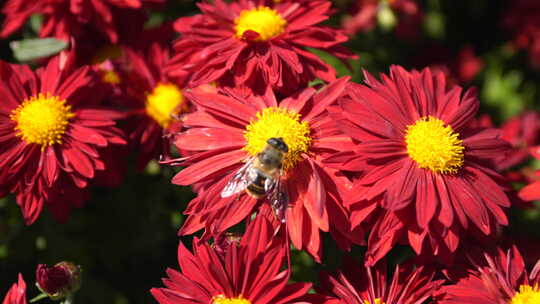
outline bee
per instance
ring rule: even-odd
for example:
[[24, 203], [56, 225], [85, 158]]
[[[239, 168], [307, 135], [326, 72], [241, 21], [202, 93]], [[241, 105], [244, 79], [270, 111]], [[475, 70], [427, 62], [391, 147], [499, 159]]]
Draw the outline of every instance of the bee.
[[281, 180], [283, 173], [282, 163], [288, 152], [288, 147], [282, 138], [273, 138], [267, 139], [267, 144], [263, 150], [255, 156], [248, 159], [244, 165], [236, 172], [221, 192], [221, 197], [226, 198], [238, 193], [244, 191], [250, 196], [257, 199], [268, 197], [275, 214], [280, 221], [284, 222], [285, 218], [285, 211], [288, 205], [288, 196], [285, 187]]

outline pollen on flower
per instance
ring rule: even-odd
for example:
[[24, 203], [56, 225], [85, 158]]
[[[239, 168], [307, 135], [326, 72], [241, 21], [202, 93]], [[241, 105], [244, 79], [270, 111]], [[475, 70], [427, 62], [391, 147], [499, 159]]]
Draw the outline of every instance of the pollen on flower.
[[69, 124], [69, 119], [75, 116], [71, 111], [71, 106], [66, 104], [66, 100], [60, 100], [59, 97], [40, 93], [37, 97], [33, 96], [26, 100], [13, 111], [10, 116], [11, 120], [16, 122], [15, 130], [17, 131], [16, 136], [28, 143], [42, 145], [41, 150], [43, 150], [48, 146], [56, 144], [61, 144], [63, 136]]
[[177, 115], [185, 109], [183, 93], [175, 84], [159, 84], [154, 89], [152, 93], [148, 94], [146, 102], [146, 113], [162, 127], [167, 128], [173, 120], [175, 115]]
[[242, 296], [235, 298], [227, 298], [223, 295], [219, 295], [212, 298], [212, 302], [209, 304], [251, 304], [251, 303], [248, 299], [244, 299]]
[[255, 118], [246, 128], [244, 135], [246, 141], [246, 145], [243, 149], [253, 156], [255, 156], [262, 151], [267, 144], [267, 139], [275, 137], [282, 137], [288, 147], [289, 152], [285, 156], [283, 163], [284, 171], [294, 167], [301, 158], [303, 153], [307, 152], [311, 143], [310, 128], [308, 123], [300, 119], [300, 115], [294, 111], [273, 107], [269, 107], [257, 113]]
[[411, 125], [407, 126], [405, 138], [408, 155], [417, 163], [420, 168], [428, 169], [435, 173], [454, 174], [462, 167], [464, 160], [464, 148], [462, 140], [459, 139], [459, 134], [454, 132], [451, 126], [445, 124], [442, 120], [430, 116], [421, 118]]
[[266, 6], [260, 6], [250, 10], [243, 10], [240, 14], [234, 21], [235, 25], [236, 37], [239, 39], [243, 39], [245, 32], [249, 30], [260, 34], [254, 41], [265, 41], [275, 37], [283, 33], [288, 22], [276, 11]]
[[364, 300], [364, 304], [386, 304], [379, 298], [376, 298], [373, 303], [372, 303], [368, 300]]
[[533, 287], [528, 285], [521, 285], [519, 289], [519, 292], [514, 295], [509, 303], [512, 304], [535, 304], [540, 303], [540, 290], [538, 284]]
[[105, 71], [101, 71], [100, 75], [103, 82], [113, 84], [119, 84], [121, 81], [120, 76], [113, 70], [103, 70]]

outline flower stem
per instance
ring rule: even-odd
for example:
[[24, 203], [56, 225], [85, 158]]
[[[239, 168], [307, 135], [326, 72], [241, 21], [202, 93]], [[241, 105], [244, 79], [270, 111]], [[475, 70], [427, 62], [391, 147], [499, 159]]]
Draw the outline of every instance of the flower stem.
[[43, 293], [40, 294], [29, 301], [31, 303], [32, 303], [36, 302], [44, 298], [47, 298], [48, 296], [47, 294]]

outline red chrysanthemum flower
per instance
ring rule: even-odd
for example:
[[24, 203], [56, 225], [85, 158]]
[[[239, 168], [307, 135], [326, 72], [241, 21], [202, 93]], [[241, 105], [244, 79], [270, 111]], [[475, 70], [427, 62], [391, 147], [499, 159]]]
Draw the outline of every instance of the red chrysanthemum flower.
[[495, 254], [484, 253], [485, 261], [472, 261], [476, 265], [475, 269], [469, 270], [467, 274], [461, 278], [453, 285], [444, 286], [440, 291], [438, 295], [439, 300], [435, 303], [442, 304], [481, 304], [485, 303], [502, 304], [533, 304], [540, 303], [540, 259], [529, 275], [526, 268], [523, 260], [518, 250], [515, 246], [505, 252], [499, 248]]
[[152, 159], [168, 152], [170, 144], [168, 138], [181, 129], [182, 125], [180, 117], [189, 109], [189, 104], [183, 94], [183, 89], [185, 85], [185, 78], [171, 78], [164, 71], [164, 67], [168, 64], [169, 56], [169, 51], [155, 42], [145, 53], [129, 49], [124, 50], [125, 55], [117, 66], [116, 72], [112, 69], [105, 72], [104, 76], [110, 75], [110, 79], [121, 85], [123, 93], [118, 98], [123, 100], [122, 105], [128, 109], [130, 121], [129, 130], [131, 142], [139, 154], [137, 167], [142, 168]]
[[[281, 137], [289, 149], [283, 161], [281, 183], [288, 192], [289, 204], [278, 209], [284, 212], [287, 229], [292, 241], [297, 248], [305, 248], [319, 260], [322, 247], [319, 230], [330, 231], [341, 247], [348, 248], [350, 242], [345, 236], [351, 234], [347, 210], [341, 206], [341, 194], [350, 182], [336, 170], [322, 164], [321, 159], [342, 149], [350, 149], [351, 141], [338, 130], [326, 112], [326, 108], [335, 102], [347, 83], [347, 79], [341, 78], [319, 92], [312, 88], [308, 88], [278, 103], [271, 91], [264, 96], [241, 97], [235, 90], [226, 90], [221, 94], [197, 91], [186, 93], [198, 110], [185, 117], [184, 124], [188, 129], [176, 136], [175, 145], [191, 154], [182, 164], [185, 168], [173, 178], [173, 183], [181, 185], [198, 185], [199, 196], [191, 201], [185, 213], [190, 215], [179, 233], [188, 235], [204, 227], [212, 235], [218, 234], [248, 217], [259, 204], [265, 202], [267, 198], [258, 200], [244, 192], [221, 199], [222, 191], [231, 179], [248, 160], [263, 151], [269, 139]], [[363, 232], [354, 232], [355, 242], [363, 243]]]
[[145, 18], [122, 18], [129, 28], [129, 33], [119, 33], [119, 40], [115, 45], [105, 40], [97, 38], [91, 35], [86, 35], [83, 41], [77, 41], [75, 52], [77, 55], [77, 65], [92, 65], [96, 70], [100, 72], [102, 80], [107, 83], [116, 87], [123, 82], [118, 78], [117, 70], [120, 63], [124, 64], [128, 63], [124, 49], [132, 49], [142, 53], [146, 54], [154, 44], [158, 44], [164, 48], [168, 48], [171, 42], [176, 36], [172, 22], [168, 22], [156, 27], [144, 28]]
[[27, 304], [26, 293], [26, 284], [21, 274], [19, 274], [18, 277], [18, 282], [13, 284], [11, 288], [8, 291], [3, 301], [3, 304]]
[[493, 170], [493, 161], [508, 150], [508, 144], [499, 138], [499, 133], [496, 129], [468, 128], [467, 125], [476, 114], [479, 104], [472, 91], [466, 91], [463, 95], [460, 87], [447, 88], [444, 75], [440, 73], [433, 75], [429, 69], [408, 72], [396, 65], [390, 68], [390, 77], [383, 75], [381, 82], [366, 72], [366, 86], [350, 83], [339, 103], [340, 107], [331, 111], [343, 131], [359, 142], [353, 153], [344, 152], [345, 156], [350, 155], [348, 164], [341, 165], [341, 169], [364, 172], [357, 184], [361, 187], [358, 202], [352, 204], [367, 217], [376, 202], [384, 209], [385, 213], [377, 218], [369, 239], [368, 262], [372, 264], [382, 257], [401, 239], [406, 239], [418, 254], [448, 255], [456, 251], [461, 236], [466, 233], [481, 232], [480, 236], [490, 236], [498, 226], [508, 224], [504, 209], [510, 205], [501, 176]]
[[37, 0], [33, 1], [23, 0], [7, 0], [2, 9], [2, 13], [6, 16], [0, 33], [0, 37], [4, 38], [16, 31], [34, 14], [42, 14], [44, 18], [42, 26], [39, 33], [40, 37], [54, 37], [68, 41], [72, 36], [77, 40], [87, 34], [91, 36], [97, 34], [107, 38], [110, 42], [115, 43], [119, 40], [119, 31], [126, 28], [125, 32], [129, 34], [128, 25], [121, 19], [126, 18], [133, 22], [133, 18], [141, 18], [135, 15], [142, 13], [142, 8], [154, 4], [164, 3], [166, 0]]
[[540, 2], [533, 0], [515, 0], [511, 2], [511, 7], [506, 11], [506, 15], [502, 22], [504, 26], [515, 35], [513, 43], [518, 49], [526, 49], [529, 53], [529, 57], [532, 65], [538, 68], [540, 64]]
[[498, 162], [497, 163], [497, 170], [504, 170], [522, 163], [529, 155], [529, 148], [539, 143], [540, 139], [540, 115], [535, 112], [525, 112], [520, 115], [512, 118], [507, 121], [501, 126], [502, 134], [502, 138], [511, 144], [512, 148], [511, 152]]
[[100, 156], [103, 150], [113, 144], [125, 144], [121, 131], [114, 127], [116, 119], [120, 117], [119, 113], [98, 107], [101, 100], [100, 87], [96, 85], [95, 78], [88, 67], [73, 69], [73, 56], [63, 53], [49, 61], [46, 67], [33, 72], [26, 66], [18, 66], [0, 62], [0, 95], [4, 97], [0, 107], [0, 167], [4, 168], [0, 177], [0, 183], [17, 196], [17, 200], [27, 224], [33, 224], [46, 204], [57, 220], [66, 220], [71, 207], [81, 207], [85, 198], [85, 188], [94, 177], [96, 171], [105, 170], [105, 165]]
[[198, 4], [203, 14], [179, 19], [174, 26], [181, 36], [174, 45], [176, 53], [171, 69], [187, 70], [192, 72], [191, 79], [196, 86], [218, 81], [221, 85], [249, 87], [260, 92], [269, 84], [273, 89], [282, 93], [290, 93], [307, 86], [308, 82], [317, 78], [329, 82], [335, 80], [336, 71], [317, 56], [306, 49], [311, 48], [323, 50], [343, 60], [357, 57], [341, 45], [349, 39], [339, 30], [316, 25], [328, 18], [331, 2], [319, 0], [315, 1], [283, 1], [243, 0], [226, 4], [223, 0], [217, 0], [212, 3], [203, 2]]
[[305, 283], [299, 283], [287, 284], [290, 277], [290, 270], [281, 270], [285, 260], [286, 252], [284, 242], [273, 235], [273, 227], [260, 215], [248, 228], [238, 245], [231, 244], [223, 257], [211, 246], [196, 239], [193, 243], [193, 254], [180, 243], [178, 250], [178, 258], [182, 273], [172, 269], [166, 270], [169, 278], [162, 280], [167, 288], [153, 288], [151, 292], [157, 301], [162, 304], [186, 304], [190, 303], [211, 304], [264, 304], [271, 303], [275, 304], [296, 303], [298, 298], [305, 295], [312, 285]]
[[[535, 200], [540, 200], [540, 170], [539, 170], [535, 172], [537, 176], [536, 181], [535, 181], [521, 189], [519, 193], [519, 197], [524, 200], [528, 201]], [[540, 146], [534, 146], [536, 147], [531, 147], [529, 150], [532, 155], [537, 159], [540, 160]]]
[[322, 273], [321, 282], [322, 285], [319, 291], [333, 298], [325, 301], [325, 304], [415, 304], [424, 303], [442, 284], [444, 280], [434, 280], [435, 272], [421, 266], [417, 267], [410, 263], [402, 266], [397, 265], [390, 282], [388, 278], [386, 262], [382, 261], [373, 267], [357, 265], [352, 259], [346, 259], [345, 263], [339, 272], [337, 276], [332, 276], [326, 273]]

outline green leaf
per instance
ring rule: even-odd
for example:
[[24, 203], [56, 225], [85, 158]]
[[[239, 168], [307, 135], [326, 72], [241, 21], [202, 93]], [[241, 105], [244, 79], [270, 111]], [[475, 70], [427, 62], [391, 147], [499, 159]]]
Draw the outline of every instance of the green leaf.
[[41, 14], [33, 14], [30, 18], [30, 26], [33, 32], [37, 34], [40, 30], [43, 23], [43, 15]]
[[14, 41], [9, 44], [13, 52], [15, 59], [21, 62], [25, 62], [40, 58], [51, 56], [56, 54], [65, 49], [69, 44], [65, 41], [53, 38], [38, 38], [34, 39], [27, 39], [18, 41]]

